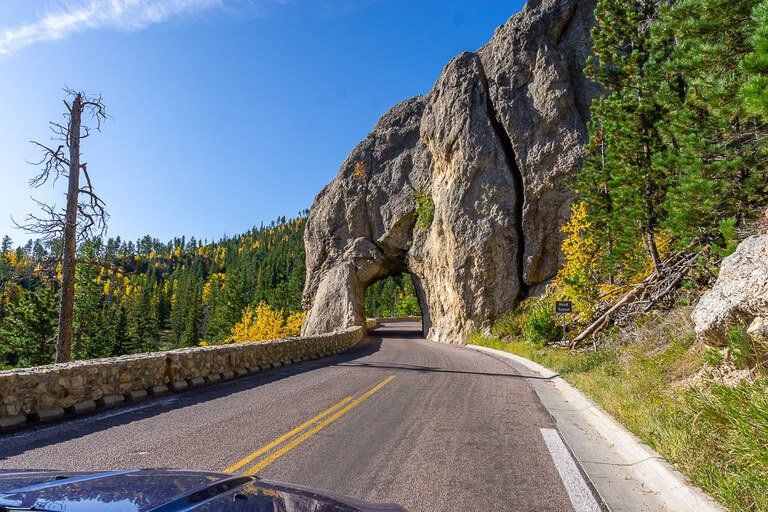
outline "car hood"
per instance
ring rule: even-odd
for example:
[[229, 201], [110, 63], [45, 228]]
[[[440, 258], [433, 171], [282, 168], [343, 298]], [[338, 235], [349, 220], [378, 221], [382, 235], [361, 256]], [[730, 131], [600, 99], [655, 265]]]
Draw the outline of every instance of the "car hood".
[[350, 498], [319, 492], [308, 488], [265, 480], [255, 477], [220, 473], [163, 469], [146, 469], [100, 472], [73, 472], [40, 470], [0, 471], [0, 512], [20, 510], [83, 512], [178, 512], [186, 511], [205, 512], [355, 512], [401, 512], [406, 510], [396, 505], [369, 503]]

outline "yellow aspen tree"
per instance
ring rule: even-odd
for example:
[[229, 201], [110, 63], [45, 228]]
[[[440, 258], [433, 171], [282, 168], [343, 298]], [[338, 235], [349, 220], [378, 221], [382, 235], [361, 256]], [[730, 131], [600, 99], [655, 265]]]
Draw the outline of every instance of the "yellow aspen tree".
[[273, 309], [262, 300], [255, 309], [249, 305], [244, 309], [242, 319], [232, 328], [229, 341], [236, 342], [261, 341], [273, 339], [278, 339], [298, 335], [305, 313], [301, 312], [286, 316], [282, 310]]
[[290, 314], [287, 318], [285, 322], [285, 336], [296, 336], [300, 335], [301, 330], [301, 326], [306, 316], [306, 312], [301, 311]]
[[587, 209], [584, 203], [579, 202], [572, 206], [570, 219], [561, 230], [567, 235], [562, 244], [561, 248], [566, 262], [558, 274], [556, 285], [562, 297], [574, 302], [574, 312], [580, 320], [585, 321], [591, 317], [599, 297], [598, 285], [599, 265], [597, 244], [590, 233], [591, 224], [588, 219]]

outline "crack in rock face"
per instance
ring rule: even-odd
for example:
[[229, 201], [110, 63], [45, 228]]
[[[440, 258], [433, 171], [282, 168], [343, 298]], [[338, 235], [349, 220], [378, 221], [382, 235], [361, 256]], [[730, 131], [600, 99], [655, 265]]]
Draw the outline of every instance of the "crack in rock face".
[[[496, 30], [492, 40], [476, 53], [466, 52], [453, 59], [444, 69], [429, 94], [398, 103], [380, 119], [370, 134], [351, 151], [337, 175], [314, 200], [305, 232], [307, 263], [304, 304], [308, 312], [301, 334], [312, 335], [365, 324], [364, 294], [367, 287], [378, 280], [407, 271], [415, 283], [428, 340], [462, 344], [468, 331], [485, 330], [529, 293], [538, 293], [560, 266], [561, 227], [567, 220], [573, 195], [567, 185], [580, 166], [580, 152], [587, 139], [585, 112], [600, 89], [581, 74], [589, 51], [594, 0], [530, 0], [524, 9]], [[417, 221], [416, 193], [427, 195], [434, 204], [434, 217], [427, 228]]]

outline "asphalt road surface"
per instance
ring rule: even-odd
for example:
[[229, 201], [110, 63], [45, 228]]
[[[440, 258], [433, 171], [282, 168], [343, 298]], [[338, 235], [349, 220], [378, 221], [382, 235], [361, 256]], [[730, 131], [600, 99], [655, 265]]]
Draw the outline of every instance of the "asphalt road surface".
[[163, 467], [243, 472], [374, 501], [395, 502], [413, 511], [543, 511], [594, 510], [594, 499], [586, 489], [581, 475], [560, 440], [552, 420], [528, 382], [504, 361], [469, 349], [424, 341], [417, 324], [393, 324], [376, 329], [357, 347], [343, 355], [272, 370], [83, 417], [0, 436], [0, 467], [81, 470]]

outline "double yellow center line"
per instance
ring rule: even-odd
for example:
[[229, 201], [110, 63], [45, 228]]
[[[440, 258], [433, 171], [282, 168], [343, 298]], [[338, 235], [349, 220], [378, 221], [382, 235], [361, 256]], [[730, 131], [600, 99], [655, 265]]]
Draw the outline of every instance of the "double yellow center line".
[[245, 475], [252, 475], [261, 471], [276, 460], [292, 450], [300, 444], [356, 407], [394, 379], [395, 375], [391, 375], [357, 398], [347, 397], [288, 432], [278, 437], [225, 469], [224, 472], [234, 472], [239, 470], [261, 456], [266, 454], [275, 448], [280, 447], [244, 472]]

